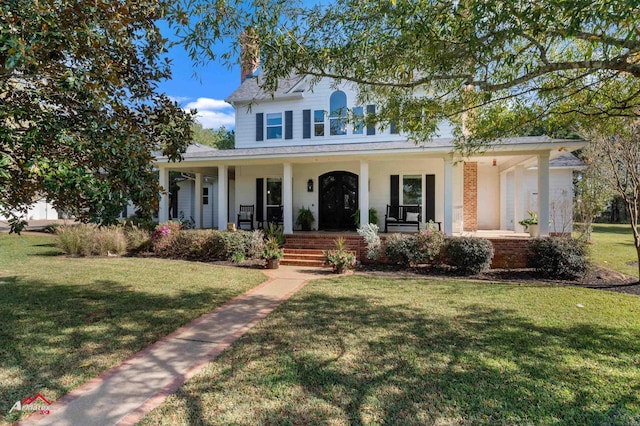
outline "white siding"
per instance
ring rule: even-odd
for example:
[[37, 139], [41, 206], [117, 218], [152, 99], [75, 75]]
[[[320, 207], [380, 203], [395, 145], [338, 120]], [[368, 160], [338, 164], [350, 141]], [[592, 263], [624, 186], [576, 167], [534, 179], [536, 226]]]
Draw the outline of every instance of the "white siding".
[[[400, 141], [406, 138], [400, 134], [391, 134], [389, 129], [376, 128], [376, 135], [366, 135], [366, 126], [363, 130], [363, 134], [354, 135], [352, 124], [347, 125], [347, 135], [335, 136], [329, 136], [329, 120], [328, 116], [330, 95], [336, 90], [342, 90], [347, 96], [347, 105], [349, 109], [359, 106], [363, 107], [366, 115], [366, 105], [358, 105], [356, 92], [351, 84], [343, 84], [336, 88], [330, 79], [324, 79], [314, 86], [312, 91], [306, 90], [303, 98], [282, 100], [265, 100], [252, 103], [249, 109], [246, 104], [236, 104], [235, 125], [236, 132], [235, 143], [237, 148], [285, 146], [331, 144], [379, 142], [384, 141]], [[264, 113], [265, 122], [267, 113], [283, 113], [283, 138], [276, 140], [266, 140], [266, 130], [263, 141], [256, 141], [256, 113]], [[316, 109], [325, 111], [325, 136], [315, 137], [313, 130], [313, 113]], [[288, 140], [284, 139], [284, 111], [293, 111], [293, 139]], [[311, 139], [303, 139], [303, 110], [311, 110]], [[437, 133], [437, 137], [452, 138], [452, 126], [448, 123], [443, 123]]]

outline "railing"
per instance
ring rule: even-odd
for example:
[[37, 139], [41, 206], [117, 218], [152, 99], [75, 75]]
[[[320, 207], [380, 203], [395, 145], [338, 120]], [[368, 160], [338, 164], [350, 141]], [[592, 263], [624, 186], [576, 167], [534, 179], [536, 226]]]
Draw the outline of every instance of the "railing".
[[462, 205], [458, 205], [453, 207], [453, 232], [459, 233], [463, 232], [463, 207]]

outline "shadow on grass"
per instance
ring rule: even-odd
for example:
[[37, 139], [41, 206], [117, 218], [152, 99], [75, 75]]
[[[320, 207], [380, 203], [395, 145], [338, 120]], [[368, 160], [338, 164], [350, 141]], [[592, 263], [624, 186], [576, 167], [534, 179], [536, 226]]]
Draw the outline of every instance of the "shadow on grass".
[[[419, 424], [450, 423], [493, 424], [628, 424], [640, 421], [640, 394], [638, 386], [638, 354], [640, 350], [640, 333], [586, 323], [564, 326], [540, 325], [507, 309], [490, 309], [479, 304], [457, 309], [451, 316], [431, 314], [428, 309], [414, 309], [404, 304], [390, 305], [371, 297], [332, 297], [318, 290], [290, 300], [265, 326], [244, 337], [219, 363], [220, 374], [200, 380], [176, 394], [189, 408], [189, 424], [207, 423], [207, 419], [226, 413], [206, 411], [206, 406], [230, 407], [244, 403], [243, 399], [259, 395], [245, 421], [257, 424], [312, 424], [347, 423], [357, 425], [374, 423]], [[278, 396], [281, 388], [303, 392], [289, 398]], [[263, 370], [256, 370], [257, 363], [265, 363]], [[218, 401], [201, 399], [207, 394]]]
[[16, 276], [0, 277], [0, 369], [3, 373], [0, 379], [0, 412], [6, 421], [16, 421], [18, 413], [7, 414], [16, 401], [41, 393], [48, 398], [56, 399], [81, 383], [110, 367], [114, 364], [162, 337], [188, 321], [237, 295], [233, 289], [213, 288], [195, 292], [182, 291], [171, 295], [134, 291], [132, 287], [107, 280], [98, 280], [81, 285], [65, 285], [54, 282], [32, 281]]

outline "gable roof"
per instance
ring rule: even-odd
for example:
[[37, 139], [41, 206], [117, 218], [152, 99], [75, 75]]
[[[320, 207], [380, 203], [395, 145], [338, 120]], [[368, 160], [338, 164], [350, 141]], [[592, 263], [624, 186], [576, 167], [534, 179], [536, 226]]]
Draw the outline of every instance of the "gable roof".
[[260, 100], [283, 99], [293, 97], [302, 97], [302, 92], [295, 90], [297, 85], [305, 78], [296, 74], [292, 74], [287, 77], [278, 79], [278, 85], [276, 90], [272, 93], [264, 90], [259, 86], [260, 80], [260, 76], [255, 76], [246, 78], [239, 87], [224, 100], [229, 103], [246, 102]]

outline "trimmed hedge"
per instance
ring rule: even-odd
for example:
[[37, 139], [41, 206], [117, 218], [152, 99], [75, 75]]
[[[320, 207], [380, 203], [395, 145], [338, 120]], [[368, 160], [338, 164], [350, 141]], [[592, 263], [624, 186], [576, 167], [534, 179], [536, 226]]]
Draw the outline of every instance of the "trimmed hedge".
[[429, 264], [433, 265], [436, 261], [444, 244], [445, 237], [442, 232], [429, 229], [413, 234], [404, 234], [396, 233], [389, 236], [385, 242], [385, 255], [390, 262], [401, 265], [407, 265], [414, 266], [420, 264]]
[[474, 237], [452, 237], [446, 239], [444, 250], [445, 263], [453, 268], [459, 273], [465, 275], [473, 275], [489, 269], [494, 252], [492, 243], [486, 239]]
[[581, 241], [571, 238], [551, 238], [547, 237], [533, 240], [530, 244], [531, 253], [529, 258], [531, 267], [535, 268], [538, 273], [547, 278], [570, 279], [576, 279], [582, 277], [588, 271], [590, 264], [587, 257], [587, 252], [586, 245]]

